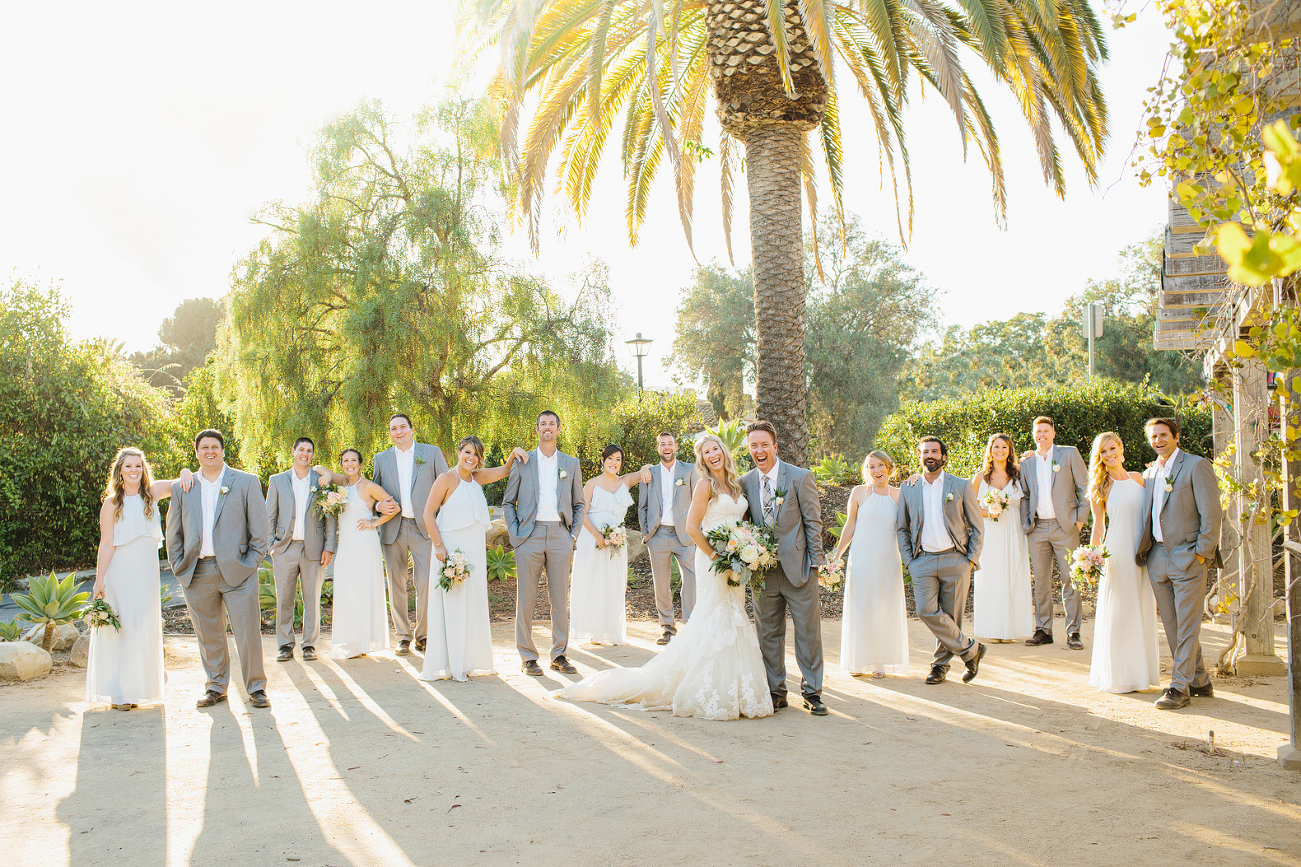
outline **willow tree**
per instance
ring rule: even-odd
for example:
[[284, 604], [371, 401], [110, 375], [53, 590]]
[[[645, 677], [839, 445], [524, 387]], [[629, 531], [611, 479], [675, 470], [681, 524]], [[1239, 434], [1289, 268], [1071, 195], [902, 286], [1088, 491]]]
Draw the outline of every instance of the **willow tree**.
[[[704, 156], [718, 154], [725, 235], [730, 232], [733, 181], [743, 149], [749, 196], [758, 350], [758, 413], [775, 422], [786, 457], [802, 463], [807, 450], [801, 186], [816, 211], [815, 164], [806, 133], [817, 129], [836, 213], [841, 212], [843, 154], [837, 74], [848, 76], [867, 108], [895, 194], [900, 234], [911, 232], [912, 196], [903, 111], [911, 95], [932, 87], [954, 114], [964, 153], [973, 142], [991, 173], [995, 214], [1002, 221], [1006, 187], [992, 120], [963, 63], [975, 56], [1013, 93], [1034, 137], [1044, 181], [1064, 195], [1064, 173], [1051, 118], [1057, 118], [1092, 182], [1106, 132], [1106, 112], [1094, 68], [1107, 55], [1102, 31], [1086, 0], [852, 0], [846, 3], [806, 0], [469, 0], [462, 28], [475, 43], [497, 43], [502, 55], [495, 83], [507, 105], [502, 149], [514, 171], [517, 216], [528, 219], [537, 244], [536, 223], [547, 173], [557, 152], [558, 181], [581, 220], [608, 137], [621, 119], [621, 155], [628, 184], [626, 214], [630, 238], [635, 244], [653, 179], [666, 153], [672, 163], [680, 216], [690, 244], [695, 169]], [[716, 152], [703, 141], [705, 112], [711, 96], [722, 131]], [[518, 133], [525, 102], [534, 107], [521, 141]]]
[[217, 353], [217, 389], [232, 410], [246, 456], [260, 466], [282, 459], [294, 437], [307, 433], [330, 451], [353, 444], [369, 451], [385, 445], [389, 413], [407, 411], [423, 440], [446, 446], [463, 433], [500, 434], [514, 445], [516, 418], [557, 402], [560, 410], [585, 406], [618, 392], [619, 374], [611, 354], [607, 319], [608, 291], [602, 267], [591, 268], [575, 292], [561, 294], [498, 255], [498, 217], [484, 206], [501, 166], [494, 164], [498, 129], [491, 115], [472, 103], [454, 100], [423, 116], [413, 128], [396, 128], [375, 104], [365, 105], [322, 130], [315, 152], [317, 195], [303, 205], [272, 205], [260, 218], [270, 233], [237, 268]]

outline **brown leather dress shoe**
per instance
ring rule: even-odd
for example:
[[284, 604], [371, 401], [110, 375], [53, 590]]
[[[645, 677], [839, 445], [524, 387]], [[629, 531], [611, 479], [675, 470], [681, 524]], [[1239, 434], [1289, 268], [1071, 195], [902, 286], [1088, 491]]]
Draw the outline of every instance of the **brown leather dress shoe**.
[[1034, 635], [1024, 643], [1028, 646], [1037, 646], [1054, 643], [1052, 634], [1042, 629], [1036, 629]]
[[925, 683], [931, 685], [940, 684], [946, 681], [947, 670], [942, 666], [934, 666], [928, 675], [925, 679]]
[[1214, 696], [1213, 684], [1209, 683], [1204, 686], [1190, 686], [1189, 692], [1191, 697], [1205, 698], [1209, 698]]
[[313, 661], [317, 659], [316, 653], [313, 647], [309, 646], [304, 646], [302, 649], [302, 657], [304, 661]]
[[196, 708], [203, 708], [212, 707], [227, 700], [227, 695], [213, 690], [208, 690], [196, 703]]
[[672, 631], [666, 628], [656, 642], [657, 645], [665, 645], [669, 644], [674, 634]]
[[525, 674], [536, 677], [540, 677], [544, 675], [544, 671], [536, 660], [526, 660], [522, 662], [522, 670]]
[[250, 694], [249, 698], [249, 702], [253, 707], [262, 708], [269, 708], [271, 703], [264, 690], [259, 690]]
[[978, 674], [980, 662], [985, 654], [987, 649], [986, 645], [982, 643], [978, 643], [972, 658], [966, 661], [966, 670], [962, 676], [962, 680], [965, 684], [971, 682]]
[[577, 674], [577, 669], [567, 659], [563, 654], [553, 659], [550, 665], [550, 669], [567, 674]]
[[400, 640], [394, 652], [399, 656], [405, 656], [411, 654], [411, 641], [408, 639]]
[[293, 645], [284, 645], [279, 648], [279, 652], [276, 659], [281, 662], [289, 661], [293, 659]]

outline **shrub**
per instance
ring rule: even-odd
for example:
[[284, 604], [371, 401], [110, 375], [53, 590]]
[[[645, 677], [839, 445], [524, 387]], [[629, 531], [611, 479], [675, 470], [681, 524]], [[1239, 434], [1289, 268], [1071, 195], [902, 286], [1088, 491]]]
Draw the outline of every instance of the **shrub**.
[[854, 466], [847, 462], [842, 455], [832, 455], [823, 459], [811, 468], [818, 483], [834, 485], [858, 484], [862, 481], [860, 471]]
[[[1174, 413], [1156, 388], [1147, 384], [1126, 384], [1100, 378], [1081, 386], [1056, 388], [992, 389], [963, 399], [908, 404], [884, 420], [874, 446], [890, 453], [904, 474], [918, 470], [917, 442], [924, 435], [937, 435], [945, 441], [949, 452], [948, 471], [969, 477], [977, 470], [988, 436], [1001, 431], [1013, 437], [1018, 454], [1034, 448], [1031, 436], [1033, 418], [1044, 414], [1056, 422], [1056, 444], [1076, 446], [1087, 463], [1094, 435], [1106, 430], [1115, 431], [1126, 446], [1126, 468], [1140, 471], [1156, 457], [1146, 442], [1142, 425], [1148, 418]], [[1204, 457], [1211, 453], [1211, 411], [1203, 405], [1181, 413], [1181, 448]]]
[[656, 447], [659, 430], [674, 431], [679, 445], [679, 458], [692, 462], [690, 434], [701, 428], [695, 398], [687, 394], [671, 395], [648, 392], [643, 399], [630, 398], [609, 409], [607, 423], [592, 428], [585, 439], [576, 446], [575, 456], [579, 458], [584, 480], [600, 473], [600, 455], [605, 446], [612, 443], [619, 445], [624, 451], [624, 473], [645, 464], [653, 464], [659, 461]]

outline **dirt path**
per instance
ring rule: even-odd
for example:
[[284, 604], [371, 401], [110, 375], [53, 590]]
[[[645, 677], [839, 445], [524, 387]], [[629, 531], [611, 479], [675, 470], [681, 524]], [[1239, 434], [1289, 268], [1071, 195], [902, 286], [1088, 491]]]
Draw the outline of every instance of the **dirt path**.
[[[551, 700], [561, 676], [532, 679], [519, 673], [510, 624], [494, 624], [499, 677], [431, 685], [415, 680], [419, 656], [283, 665], [269, 661], [271, 712], [246, 709], [241, 695], [207, 713], [193, 709], [201, 681], [192, 637], [168, 637], [168, 705], [127, 713], [84, 708], [82, 672], [69, 669], [38, 682], [0, 688], [0, 847], [5, 864], [400, 865], [522, 864], [547, 865], [950, 863], [1020, 865], [1301, 864], [1301, 774], [1284, 772], [1274, 758], [1286, 730], [1287, 701], [1282, 678], [1216, 680], [1217, 696], [1176, 714], [1152, 709], [1154, 695], [1104, 696], [1087, 687], [1088, 652], [995, 644], [973, 685], [921, 683], [930, 641], [922, 624], [911, 620], [913, 667], [910, 676], [864, 681], [837, 672], [839, 622], [824, 623], [829, 662], [825, 696], [833, 715], [819, 720], [794, 707], [766, 720], [717, 723]], [[571, 656], [581, 670], [640, 663], [654, 653], [654, 624], [632, 624], [633, 647], [576, 650]], [[1208, 623], [1205, 642], [1217, 653], [1225, 634]], [[1212, 728], [1220, 754], [1207, 755], [1206, 738]]]

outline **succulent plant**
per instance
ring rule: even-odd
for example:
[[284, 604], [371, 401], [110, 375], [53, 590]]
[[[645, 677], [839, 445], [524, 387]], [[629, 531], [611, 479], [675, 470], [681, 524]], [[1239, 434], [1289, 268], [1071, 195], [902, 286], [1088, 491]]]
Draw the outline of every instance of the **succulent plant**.
[[76, 592], [75, 573], [69, 573], [61, 582], [55, 573], [51, 572], [47, 578], [35, 577], [29, 580], [29, 593], [12, 596], [12, 601], [24, 610], [18, 617], [30, 623], [46, 626], [42, 646], [49, 651], [53, 641], [55, 629], [60, 625], [80, 618], [85, 605], [90, 599], [90, 592]]

